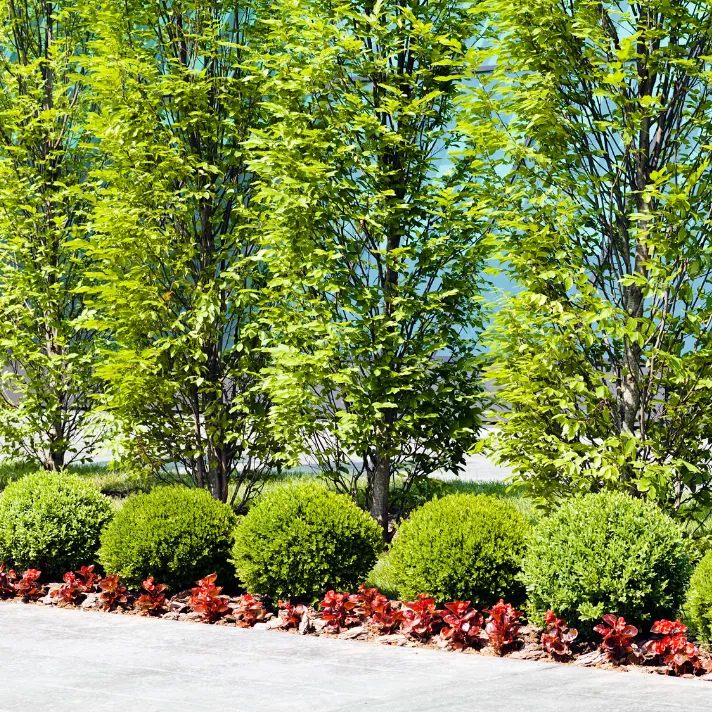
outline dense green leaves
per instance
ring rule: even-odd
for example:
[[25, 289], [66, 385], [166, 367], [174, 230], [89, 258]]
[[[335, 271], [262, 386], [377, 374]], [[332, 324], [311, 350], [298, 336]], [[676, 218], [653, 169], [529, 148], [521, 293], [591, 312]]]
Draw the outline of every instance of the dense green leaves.
[[107, 573], [120, 575], [125, 582], [137, 586], [150, 576], [168, 585], [176, 592], [189, 588], [208, 572], [216, 573], [224, 584], [233, 578], [229, 558], [237, 519], [228, 505], [214, 500], [206, 490], [193, 490], [179, 486], [157, 487], [149, 493], [130, 497], [101, 535], [100, 561]]
[[686, 613], [692, 628], [699, 638], [708, 643], [712, 642], [712, 552], [708, 552], [697, 565], [690, 582], [686, 605]]
[[234, 561], [239, 579], [251, 593], [267, 594], [275, 598], [315, 601], [328, 590], [351, 590], [364, 581], [375, 562], [381, 546], [381, 535], [378, 525], [345, 496], [328, 491], [315, 483], [278, 488], [263, 496], [242, 520], [235, 533]]
[[283, 2], [276, 3], [259, 65], [266, 73], [270, 125], [254, 133], [248, 144], [255, 155], [250, 165], [260, 178], [258, 198], [264, 210], [263, 254], [280, 299], [268, 313], [275, 362], [265, 383], [274, 402], [273, 421], [285, 442], [306, 444], [321, 468], [343, 491], [356, 495], [360, 476], [367, 480], [366, 498], [373, 514], [385, 527], [388, 515], [388, 486], [392, 476], [405, 470], [411, 480], [440, 468], [461, 469], [465, 451], [477, 436], [481, 407], [475, 339], [481, 323], [479, 295], [487, 192], [465, 179], [466, 166], [452, 153], [461, 137], [453, 128], [466, 46], [478, 27], [463, 3], [447, 0], [395, 2]]
[[95, 370], [97, 336], [78, 322], [85, 312], [84, 299], [75, 290], [87, 283], [91, 262], [80, 244], [90, 231], [87, 212], [94, 187], [89, 175], [97, 163], [97, 151], [87, 143], [85, 121], [89, 108], [85, 77], [79, 60], [87, 54], [90, 31], [72, 0], [58, 4], [50, 2], [17, 3], [12, 0], [0, 1], [0, 394], [0, 441], [5, 454], [31, 459], [52, 470], [91, 452], [95, 438], [90, 426], [91, 396], [99, 390]]
[[100, 532], [113, 516], [111, 500], [100, 492], [89, 482], [75, 475], [40, 471], [8, 485], [0, 497], [0, 559], [20, 569], [37, 568], [46, 576], [59, 576], [66, 572], [94, 562], [99, 546]]
[[524, 542], [529, 526], [525, 519], [510, 503], [485, 495], [457, 494], [434, 500], [415, 511], [400, 527], [391, 549], [389, 563], [401, 597], [408, 600], [414, 598], [420, 593], [426, 593], [441, 602], [456, 600], [469, 600], [479, 609], [492, 605], [502, 598], [518, 604], [523, 600], [523, 587], [518, 580], [524, 551]]
[[710, 506], [710, 440], [712, 227], [709, 212], [712, 184], [708, 143], [712, 125], [709, 54], [712, 47], [712, 17], [708, 3], [649, 0], [641, 3], [535, 0], [512, 4], [494, 0], [483, 7], [492, 21], [491, 49], [472, 58], [475, 63], [497, 56], [497, 69], [472, 92], [468, 127], [477, 141], [486, 136], [499, 164], [499, 206], [492, 216], [500, 262], [517, 289], [501, 298], [490, 335], [493, 363], [490, 375], [504, 406], [501, 429], [492, 442], [498, 458], [511, 464], [529, 488], [544, 498], [611, 487], [646, 493], [668, 511], [702, 517]]
[[243, 66], [246, 52], [260, 39], [250, 3], [155, 0], [151, 2], [110, 2], [92, 7], [97, 34], [89, 77], [99, 110], [92, 118], [91, 127], [109, 161], [100, 177], [104, 184], [93, 210], [95, 234], [86, 247], [98, 264], [94, 277], [100, 284], [94, 289], [95, 323], [117, 342], [98, 370], [106, 385], [105, 406], [126, 433], [125, 450], [140, 466], [167, 471], [169, 463], [181, 463], [198, 487], [208, 487], [215, 498], [227, 500], [229, 482], [236, 482], [232, 495], [239, 507], [251, 496], [258, 477], [275, 462], [274, 440], [265, 433], [269, 403], [256, 388], [264, 361], [264, 327], [256, 319], [264, 299], [264, 263], [255, 259], [259, 229], [252, 217], [253, 176], [247, 168], [243, 142], [260, 121], [260, 96]]
[[601, 492], [571, 499], [552, 515], [540, 522], [530, 537], [524, 562], [523, 578], [534, 617], [540, 619], [547, 610], [553, 610], [570, 623], [590, 635], [594, 624], [601, 616], [612, 612], [645, 629], [656, 620], [675, 617], [683, 600], [691, 569], [680, 526], [658, 510], [655, 504], [638, 500], [620, 492]]

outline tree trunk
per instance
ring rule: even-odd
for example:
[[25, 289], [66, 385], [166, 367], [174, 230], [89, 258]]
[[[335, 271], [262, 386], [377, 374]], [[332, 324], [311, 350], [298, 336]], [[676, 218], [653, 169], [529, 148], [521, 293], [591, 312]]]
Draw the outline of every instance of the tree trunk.
[[389, 496], [390, 478], [390, 457], [381, 451], [377, 451], [375, 458], [373, 475], [371, 499], [371, 516], [376, 520], [383, 530], [383, 538], [387, 539], [388, 533]]
[[66, 450], [64, 447], [55, 450], [54, 445], [54, 441], [52, 441], [47, 449], [42, 454], [42, 465], [47, 470], [57, 472], [63, 469], [65, 460]]
[[228, 502], [228, 482], [229, 456], [224, 447], [213, 448], [209, 446], [208, 459], [208, 467], [207, 474], [208, 488], [213, 498], [223, 502]]
[[[633, 273], [645, 279], [648, 275], [647, 262], [649, 255], [646, 242], [650, 225], [651, 199], [644, 194], [650, 179], [650, 119], [643, 117], [638, 134], [638, 143], [635, 155], [635, 191], [636, 210], [638, 214], [633, 269]], [[621, 432], [631, 437], [642, 436], [644, 427], [641, 414], [641, 380], [642, 376], [641, 363], [642, 350], [639, 342], [625, 336], [623, 371], [621, 375], [621, 407], [622, 413]], [[639, 89], [638, 93], [641, 100], [652, 95], [656, 77], [650, 74], [647, 62], [648, 46], [643, 42], [639, 42], [638, 50], [642, 58], [638, 60]], [[642, 320], [644, 309], [644, 297], [643, 288], [639, 283], [625, 287], [625, 309], [629, 319]], [[633, 476], [629, 468], [625, 468], [623, 478], [626, 482]], [[636, 330], [640, 331], [640, 320]]]

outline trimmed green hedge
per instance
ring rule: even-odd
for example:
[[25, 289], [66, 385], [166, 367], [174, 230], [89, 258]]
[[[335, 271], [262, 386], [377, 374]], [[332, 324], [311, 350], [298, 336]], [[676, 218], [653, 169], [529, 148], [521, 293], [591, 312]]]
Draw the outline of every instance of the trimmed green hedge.
[[675, 617], [683, 600], [690, 573], [690, 564], [680, 527], [651, 503], [617, 492], [602, 492], [576, 498], [565, 503], [551, 516], [541, 521], [530, 539], [525, 558], [523, 579], [527, 587], [531, 609], [535, 620], [549, 608], [586, 634], [591, 634], [592, 627], [602, 614], [613, 613], [646, 630], [655, 619]]
[[469, 600], [477, 607], [489, 606], [501, 598], [516, 604], [523, 602], [524, 589], [518, 579], [529, 525], [519, 512], [508, 502], [487, 495], [455, 494], [429, 502], [417, 510], [401, 524], [392, 545], [389, 561], [401, 598], [411, 599], [422, 592], [434, 597], [441, 603], [457, 600]]
[[712, 643], [712, 551], [709, 551], [698, 564], [692, 577], [688, 593], [686, 611], [691, 627], [700, 639], [708, 643]]
[[101, 529], [111, 520], [113, 512], [111, 500], [99, 492], [93, 485], [74, 475], [39, 471], [9, 484], [0, 497], [0, 559], [20, 569], [37, 568], [47, 576], [61, 576], [64, 572], [95, 562]]
[[381, 546], [381, 531], [375, 521], [345, 496], [328, 491], [316, 484], [311, 483], [279, 488], [265, 495], [242, 520], [235, 533], [234, 562], [239, 578], [251, 593], [267, 594], [275, 598], [314, 601], [329, 589], [352, 590], [365, 579], [375, 562]]
[[198, 579], [214, 572], [218, 574], [218, 582], [225, 584], [234, 578], [229, 559], [237, 518], [229, 506], [212, 498], [206, 490], [175, 486], [157, 487], [148, 494], [134, 495], [128, 499], [101, 536], [100, 562], [108, 573], [119, 573], [125, 582], [138, 587], [147, 576], [154, 576], [157, 582], [166, 584], [176, 592], [191, 587]]

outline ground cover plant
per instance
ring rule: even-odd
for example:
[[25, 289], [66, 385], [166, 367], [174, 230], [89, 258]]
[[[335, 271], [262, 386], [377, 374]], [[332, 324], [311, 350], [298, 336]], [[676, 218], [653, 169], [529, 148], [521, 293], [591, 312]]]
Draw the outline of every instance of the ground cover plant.
[[575, 641], [578, 636], [578, 630], [568, 627], [565, 620], [558, 618], [553, 611], [548, 610], [544, 617], [544, 623], [546, 630], [541, 637], [541, 642], [544, 650], [557, 660], [565, 660], [571, 657], [572, 653], [570, 645]]
[[107, 573], [118, 574], [130, 585], [137, 586], [151, 575], [170, 587], [172, 591], [179, 591], [191, 585], [206, 569], [217, 573], [226, 582], [234, 578], [229, 560], [237, 518], [229, 506], [213, 499], [207, 491], [174, 485], [157, 487], [149, 493], [129, 497], [102, 534], [99, 561]]
[[85, 597], [87, 593], [94, 592], [101, 577], [94, 571], [95, 565], [83, 566], [76, 572], [70, 571], [66, 572], [63, 576], [64, 585], [52, 591], [50, 596], [70, 605], [75, 605]]
[[640, 631], [634, 626], [628, 625], [625, 619], [612, 614], [604, 614], [603, 622], [595, 626], [593, 630], [602, 636], [601, 648], [609, 661], [615, 664], [636, 661], [638, 654], [638, 650], [634, 640]]
[[488, 614], [485, 630], [495, 654], [501, 656], [516, 642], [521, 624], [519, 619], [523, 616], [522, 612], [515, 610], [510, 604], [500, 600], [490, 609], [485, 609], [484, 613]]
[[377, 524], [347, 497], [327, 490], [314, 482], [275, 489], [263, 496], [241, 521], [236, 530], [233, 557], [238, 577], [250, 593], [266, 594], [275, 599], [289, 597], [307, 602], [318, 600], [327, 591], [354, 588], [363, 580], [374, 564], [381, 547], [381, 537]]
[[166, 591], [169, 587], [165, 584], [160, 584], [155, 582], [154, 577], [150, 576], [142, 583], [142, 591], [135, 603], [136, 607], [140, 610], [143, 615], [156, 616], [163, 614], [168, 610], [167, 598]]
[[191, 589], [191, 594], [189, 605], [193, 611], [202, 615], [203, 619], [207, 622], [214, 623], [233, 611], [228, 604], [228, 596], [221, 595], [222, 587], [216, 585], [217, 574], [213, 573], [199, 580], [194, 588]]
[[444, 609], [442, 613], [444, 625], [440, 632], [441, 637], [448, 647], [456, 650], [476, 646], [479, 642], [484, 619], [482, 614], [472, 607], [469, 601], [457, 601], [444, 604]]
[[671, 673], [677, 675], [712, 671], [712, 660], [701, 648], [688, 640], [687, 635], [687, 628], [678, 618], [676, 621], [662, 620], [655, 623], [651, 629], [651, 633], [658, 634], [658, 638], [648, 641], [644, 646], [645, 651], [660, 657]]
[[0, 559], [18, 568], [36, 568], [48, 575], [60, 576], [68, 570], [78, 569], [83, 563], [95, 560], [99, 545], [100, 532], [113, 516], [112, 502], [89, 483], [75, 475], [40, 471], [29, 475], [9, 485], [0, 496]]
[[100, 598], [104, 610], [110, 611], [120, 606], [122, 607], [128, 605], [128, 589], [120, 583], [120, 576], [117, 574], [110, 574], [100, 580], [98, 585], [101, 591]]

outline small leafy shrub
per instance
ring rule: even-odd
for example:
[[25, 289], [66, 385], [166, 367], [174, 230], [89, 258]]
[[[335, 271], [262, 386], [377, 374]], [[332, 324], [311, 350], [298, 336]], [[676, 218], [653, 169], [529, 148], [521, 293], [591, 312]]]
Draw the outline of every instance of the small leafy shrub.
[[155, 488], [150, 493], [131, 496], [101, 535], [100, 561], [107, 572], [116, 573], [130, 585], [137, 587], [151, 575], [166, 584], [172, 590], [179, 591], [188, 587], [207, 571], [213, 571], [230, 580], [233, 568], [228, 564], [237, 519], [229, 506], [213, 499], [206, 490], [176, 486]]
[[419, 592], [425, 592], [438, 601], [471, 600], [479, 607], [490, 604], [502, 597], [518, 600], [523, 599], [523, 587], [518, 580], [528, 524], [516, 509], [507, 502], [486, 495], [454, 494], [425, 504], [400, 525], [390, 551], [389, 562], [393, 569], [400, 595], [405, 598], [411, 598]]
[[403, 632], [420, 641], [425, 642], [439, 633], [443, 625], [443, 611], [436, 609], [435, 599], [421, 592], [415, 601], [403, 602], [405, 620], [402, 627]]
[[104, 610], [110, 611], [118, 607], [123, 607], [128, 603], [127, 588], [120, 583], [120, 576], [117, 574], [107, 576], [99, 581], [99, 587], [101, 590], [100, 599]]
[[586, 635], [590, 635], [593, 623], [607, 611], [613, 610], [636, 623], [656, 620], [677, 609], [682, 602], [690, 571], [689, 559], [679, 526], [652, 504], [618, 492], [602, 492], [572, 499], [561, 506], [554, 514], [540, 522], [530, 538], [524, 562], [523, 579], [527, 587], [532, 618], [539, 621], [546, 610], [554, 610]]
[[483, 616], [476, 609], [472, 608], [469, 601], [456, 601], [444, 604], [443, 620], [445, 624], [440, 633], [442, 641], [452, 648], [458, 650], [478, 645], [479, 636], [484, 620]]
[[404, 611], [399, 608], [394, 608], [390, 601], [386, 600], [374, 606], [370, 621], [372, 626], [379, 634], [386, 635], [392, 634], [404, 624], [407, 619]]
[[52, 591], [50, 596], [70, 605], [75, 605], [85, 596], [85, 589], [82, 581], [73, 571], [68, 571], [63, 576], [64, 584], [59, 588]]
[[565, 620], [559, 618], [550, 610], [545, 613], [544, 620], [546, 630], [541, 636], [541, 643], [545, 651], [555, 659], [561, 661], [568, 659], [573, 655], [569, 645], [578, 638], [578, 630], [568, 627]]
[[593, 630], [602, 636], [601, 649], [609, 661], [615, 664], [633, 662], [637, 661], [637, 650], [633, 642], [639, 631], [635, 626], [627, 624], [625, 619], [611, 614], [606, 614], [602, 616], [604, 622], [595, 626]]
[[94, 590], [100, 578], [98, 574], [94, 573], [94, 565], [89, 566], [82, 566], [80, 570], [76, 571], [68, 571], [63, 576], [64, 584], [59, 588], [52, 591], [50, 596], [70, 605], [77, 605], [86, 594]]
[[14, 597], [15, 593], [15, 589], [14, 585], [18, 578], [16, 573], [13, 569], [5, 570], [5, 561], [0, 562], [0, 599]]
[[702, 641], [712, 644], [712, 551], [708, 551], [697, 566], [691, 580], [686, 605], [686, 612], [693, 630]]
[[687, 638], [687, 628], [678, 618], [676, 621], [662, 620], [655, 622], [650, 632], [661, 637], [649, 641], [642, 647], [645, 652], [661, 657], [669, 672], [678, 676], [689, 673], [694, 674], [712, 671], [712, 662], [700, 648], [692, 643]]
[[64, 473], [42, 472], [34, 473], [8, 485], [0, 499], [0, 558], [11, 562], [17, 567], [31, 567], [40, 569], [48, 576], [59, 576], [68, 570], [75, 570], [83, 563], [94, 560], [98, 549], [100, 532], [112, 517], [113, 509], [110, 500], [89, 483], [77, 476]]
[[278, 488], [265, 495], [242, 520], [235, 533], [234, 561], [238, 576], [250, 593], [266, 594], [274, 598], [313, 601], [326, 591], [352, 589], [365, 578], [376, 560], [381, 544], [381, 532], [374, 520], [354, 504], [348, 497], [330, 492], [313, 483]]
[[233, 611], [228, 604], [228, 597], [221, 594], [222, 588], [216, 585], [217, 574], [213, 573], [196, 582], [197, 586], [191, 589], [191, 596], [189, 600], [189, 605], [193, 611], [201, 614], [205, 622], [214, 623]]
[[496, 655], [502, 656], [512, 644], [516, 642], [520, 627], [518, 620], [522, 615], [522, 613], [514, 609], [511, 604], [505, 602], [501, 600], [491, 608], [484, 611], [489, 617], [486, 622], [485, 631], [489, 639], [490, 646]]
[[142, 584], [143, 591], [135, 602], [134, 606], [141, 611], [141, 615], [148, 616], [156, 616], [161, 615], [168, 610], [167, 598], [165, 593], [168, 585], [155, 583], [154, 577], [148, 577]]
[[294, 605], [289, 601], [284, 601], [278, 600], [278, 608], [285, 614], [282, 616], [283, 624], [283, 628], [287, 629], [294, 628], [298, 628], [305, 614], [308, 613], [308, 608], [306, 605], [299, 603]]
[[358, 615], [362, 618], [370, 618], [376, 611], [381, 609], [385, 604], [389, 602], [386, 596], [382, 595], [376, 587], [367, 588], [365, 584], [361, 584], [355, 597], [358, 604], [357, 609]]
[[320, 618], [326, 622], [326, 626], [337, 632], [343, 628], [346, 628], [359, 622], [360, 618], [358, 611], [359, 602], [357, 597], [346, 592], [340, 593], [331, 590], [326, 593], [324, 598], [319, 604], [321, 611]]
[[95, 565], [88, 566], [84, 565], [75, 573], [81, 581], [86, 593], [95, 591], [101, 578], [99, 574], [94, 572]]
[[240, 604], [232, 611], [236, 618], [236, 626], [248, 628], [252, 627], [258, 622], [262, 621], [265, 617], [267, 612], [262, 601], [255, 599], [251, 594], [245, 594], [241, 597]]
[[26, 601], [29, 600], [36, 600], [44, 594], [44, 588], [38, 582], [42, 572], [35, 569], [28, 569], [14, 582], [14, 590], [15, 596], [19, 597]]

